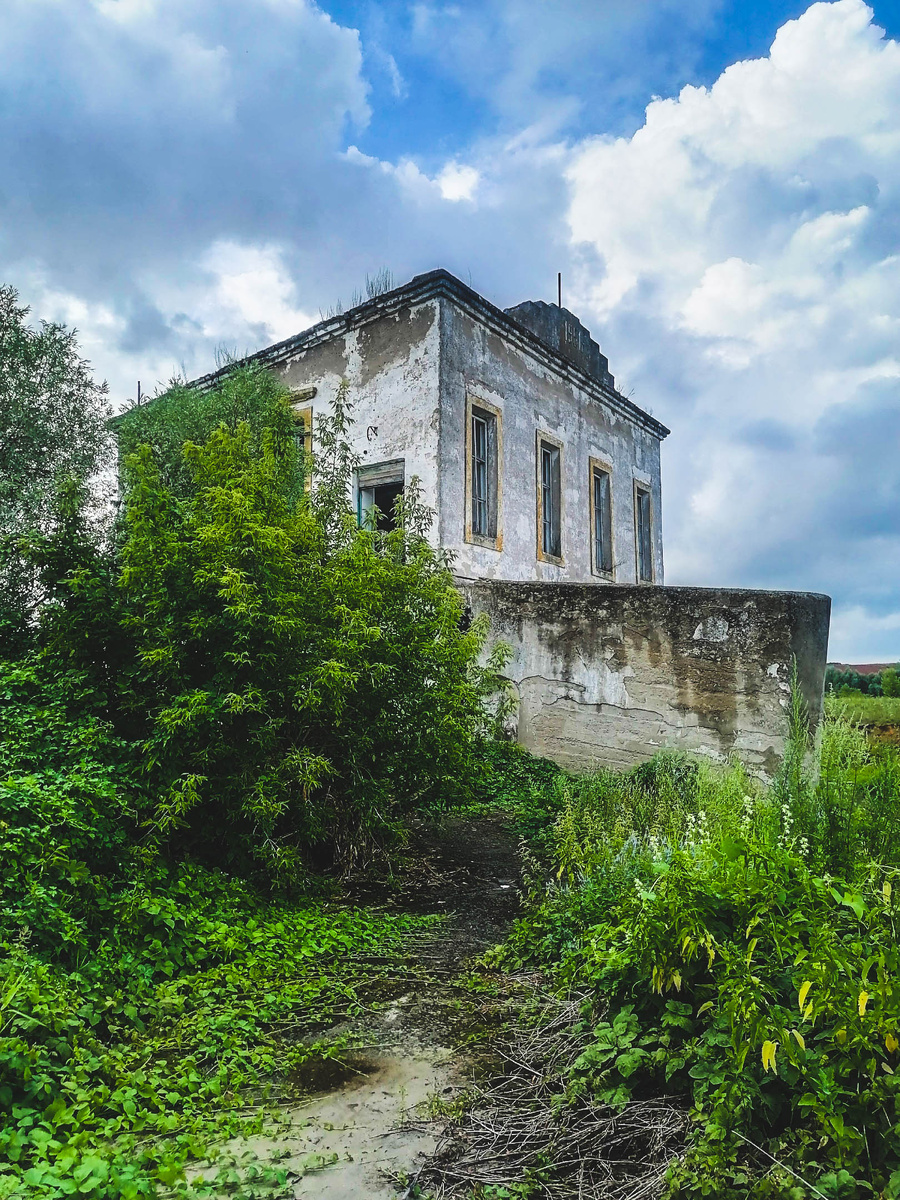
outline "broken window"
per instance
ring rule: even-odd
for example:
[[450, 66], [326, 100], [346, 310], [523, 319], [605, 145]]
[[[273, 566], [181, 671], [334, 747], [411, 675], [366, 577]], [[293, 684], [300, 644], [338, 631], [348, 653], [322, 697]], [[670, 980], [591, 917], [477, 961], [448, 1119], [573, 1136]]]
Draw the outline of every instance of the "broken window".
[[651, 499], [649, 490], [636, 484], [635, 489], [635, 525], [637, 568], [638, 581], [643, 582], [653, 582], [651, 515]]
[[562, 558], [561, 539], [561, 448], [557, 443], [538, 437], [538, 462], [539, 476], [538, 499], [538, 515], [540, 556], [552, 559]]
[[499, 502], [500, 412], [484, 401], [468, 398], [467, 403], [467, 508], [466, 539], [499, 550]]
[[596, 573], [612, 574], [613, 568], [611, 495], [611, 479], [609, 471], [593, 464], [591, 470], [591, 478], [592, 494], [591, 499], [593, 568]]
[[402, 459], [358, 468], [357, 474], [357, 496], [358, 518], [360, 526], [388, 533], [396, 527], [395, 503], [403, 493], [405, 482], [405, 465]]

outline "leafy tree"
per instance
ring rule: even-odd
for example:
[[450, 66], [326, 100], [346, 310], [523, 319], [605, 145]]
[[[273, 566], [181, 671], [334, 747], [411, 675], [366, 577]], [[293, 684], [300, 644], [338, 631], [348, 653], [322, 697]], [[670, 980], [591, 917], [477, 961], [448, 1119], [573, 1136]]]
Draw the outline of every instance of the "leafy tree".
[[[188, 442], [182, 449], [190, 484], [146, 444], [126, 459], [126, 538], [121, 551], [123, 623], [136, 651], [123, 706], [146, 715], [142, 754], [156, 800], [150, 827], [160, 843], [235, 861], [252, 858], [292, 878], [304, 862], [333, 858], [346, 868], [361, 859], [403, 811], [458, 796], [471, 786], [473, 737], [485, 728], [484, 696], [495, 678], [497, 663], [477, 666], [486, 628], [479, 621], [462, 630], [462, 604], [443, 554], [433, 549], [424, 536], [430, 516], [411, 487], [397, 507], [398, 528], [387, 534], [359, 528], [349, 505], [349, 473], [354, 463], [345, 435], [351, 416], [342, 387], [331, 415], [317, 422], [315, 483], [310, 493], [298, 486], [298, 450], [282, 418], [256, 433], [247, 420], [220, 426], [200, 445]], [[258, 371], [243, 371], [227, 382], [232, 394], [257, 388], [289, 414], [286, 395]]]
[[896, 668], [888, 668], [882, 672], [881, 678], [883, 695], [887, 697], [896, 697], [900, 696], [900, 675]]
[[34, 533], [49, 535], [59, 524], [60, 490], [68, 480], [80, 485], [99, 470], [110, 447], [106, 424], [109, 414], [106, 385], [94, 382], [87, 362], [78, 354], [75, 333], [58, 324], [44, 322], [38, 331], [27, 325], [28, 308], [19, 306], [17, 293], [11, 287], [0, 287], [0, 647], [21, 646], [42, 594], [33, 561], [21, 552], [20, 539]]
[[[287, 393], [270, 372], [252, 364], [248, 366], [235, 366], [220, 378], [214, 387], [203, 391], [176, 380], [160, 395], [143, 405], [133, 407], [114, 420], [121, 463], [145, 444], [152, 448], [162, 483], [178, 498], [193, 492], [195, 481], [192, 467], [183, 453], [185, 442], [202, 443], [222, 424], [233, 430], [240, 421], [249, 426], [250, 445], [253, 453], [260, 453], [264, 434], [273, 435], [278, 443], [292, 442], [297, 428], [295, 418], [286, 401]], [[281, 483], [296, 494], [302, 485], [302, 475], [295, 471], [284, 476]]]

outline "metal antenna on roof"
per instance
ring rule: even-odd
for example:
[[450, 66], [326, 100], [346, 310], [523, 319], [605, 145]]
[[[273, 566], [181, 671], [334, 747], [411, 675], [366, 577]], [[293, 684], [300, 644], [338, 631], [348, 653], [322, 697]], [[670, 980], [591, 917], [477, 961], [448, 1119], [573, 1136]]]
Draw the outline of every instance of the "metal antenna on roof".
[[561, 278], [561, 272], [558, 272], [558, 307], [562, 308]]

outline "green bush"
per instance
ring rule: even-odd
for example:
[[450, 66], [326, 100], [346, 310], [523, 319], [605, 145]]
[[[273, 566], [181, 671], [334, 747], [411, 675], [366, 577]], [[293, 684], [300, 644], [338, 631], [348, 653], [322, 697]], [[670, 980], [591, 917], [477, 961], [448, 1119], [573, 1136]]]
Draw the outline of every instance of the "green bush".
[[[132, 407], [114, 421], [121, 465], [144, 446], [149, 446], [162, 483], [170, 493], [179, 498], [191, 495], [195, 489], [194, 469], [183, 451], [186, 444], [202, 445], [221, 425], [232, 431], [245, 424], [251, 454], [261, 454], [264, 440], [273, 438], [285, 455], [295, 454], [296, 418], [286, 402], [287, 392], [271, 372], [252, 364], [235, 366], [220, 377], [213, 388], [198, 390], [176, 379], [162, 394], [140, 406]], [[303, 473], [283, 476], [281, 483], [295, 497], [303, 488]]]
[[115, 737], [102, 715], [102, 704], [79, 675], [48, 677], [34, 657], [18, 663], [0, 662], [0, 705], [4, 709], [0, 748], [0, 852], [4, 866], [0, 881], [0, 939], [14, 941], [24, 929], [30, 947], [50, 959], [73, 965], [93, 949], [109, 921], [109, 897], [126, 882], [132, 863], [128, 847], [138, 828], [134, 788], [130, 786], [130, 748]]
[[799, 705], [783, 774], [774, 788], [761, 788], [737, 764], [724, 771], [667, 753], [630, 772], [556, 782], [564, 800], [553, 830], [550, 874], [533, 879], [529, 906], [498, 958], [514, 965], [539, 963], [565, 987], [587, 993], [595, 1039], [572, 1070], [566, 1094], [618, 1105], [646, 1095], [675, 1094], [691, 1105], [695, 1130], [685, 1157], [669, 1172], [668, 1196], [802, 1197], [811, 1194], [849, 1198], [900, 1194], [900, 954], [896, 938], [900, 860], [896, 839], [900, 806], [900, 764], [895, 756], [872, 750], [860, 730], [832, 708], [820, 736], [818, 774], [811, 775]]
[[291, 440], [268, 428], [258, 443], [244, 421], [231, 430], [222, 425], [201, 445], [184, 446], [192, 483], [184, 498], [167, 487], [151, 448], [144, 446], [127, 459], [126, 537], [120, 553], [122, 621], [134, 645], [135, 659], [123, 705], [147, 715], [141, 753], [155, 801], [151, 822], [155, 836], [221, 862], [256, 859], [283, 880], [297, 875], [303, 864], [333, 858], [346, 868], [361, 859], [404, 811], [464, 797], [472, 787], [474, 738], [488, 728], [484, 700], [495, 678], [497, 662], [478, 667], [486, 626], [480, 620], [463, 630], [462, 603], [445, 560], [425, 539], [430, 514], [419, 504], [414, 483], [399, 504], [397, 528], [388, 534], [359, 528], [349, 506], [351, 458], [344, 436], [349, 417], [342, 389], [331, 417], [318, 421], [316, 467], [312, 490], [296, 492], [297, 460]]

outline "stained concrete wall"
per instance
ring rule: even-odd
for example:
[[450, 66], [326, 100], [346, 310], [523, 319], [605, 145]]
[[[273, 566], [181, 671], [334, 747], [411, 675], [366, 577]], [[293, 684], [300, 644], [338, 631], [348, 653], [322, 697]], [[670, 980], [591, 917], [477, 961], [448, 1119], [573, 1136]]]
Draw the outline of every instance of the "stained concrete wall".
[[771, 778], [783, 756], [792, 659], [796, 658], [800, 684], [814, 721], [821, 713], [831, 599], [819, 594], [673, 587], [608, 587], [494, 582], [462, 585], [469, 609], [490, 615], [493, 640], [502, 639], [514, 648], [507, 672], [519, 696], [517, 735], [522, 745], [571, 769], [584, 770], [599, 765], [623, 768], [645, 759], [662, 747], [674, 747], [724, 762], [733, 753], [759, 775]]

